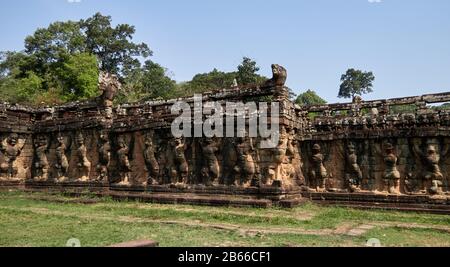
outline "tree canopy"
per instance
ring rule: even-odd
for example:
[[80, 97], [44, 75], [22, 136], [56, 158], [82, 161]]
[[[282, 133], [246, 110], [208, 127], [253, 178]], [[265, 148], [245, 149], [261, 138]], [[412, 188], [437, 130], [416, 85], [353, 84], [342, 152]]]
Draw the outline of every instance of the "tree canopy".
[[8, 51], [0, 52], [0, 100], [15, 103], [38, 105], [58, 104], [70, 101], [85, 100], [99, 95], [98, 84], [99, 71], [103, 71], [118, 75], [123, 86], [116, 99], [116, 103], [133, 102], [157, 99], [166, 99], [191, 95], [217, 89], [232, 88], [236, 80], [239, 86], [261, 83], [268, 79], [258, 74], [259, 68], [254, 60], [245, 56], [235, 71], [227, 72], [221, 71], [216, 68], [209, 72], [197, 74], [190, 81], [178, 83], [172, 79], [169, 70], [148, 58], [154, 54], [146, 43], [134, 43], [135, 27], [127, 24], [112, 25], [111, 17], [96, 13], [92, 17], [76, 21], [60, 21], [52, 23], [47, 28], [39, 28], [31, 35], [25, 38], [25, 46], [23, 51]]
[[97, 87], [99, 70], [119, 75], [122, 81], [126, 80], [132, 73], [141, 68], [140, 59], [145, 59], [153, 54], [146, 43], [134, 43], [132, 39], [135, 33], [135, 27], [127, 24], [111, 25], [111, 17], [97, 13], [87, 20], [59, 22], [54, 22], [46, 28], [40, 28], [25, 39], [25, 50], [18, 52], [6, 51], [0, 53], [0, 98], [5, 101], [30, 104], [54, 104], [63, 102], [90, 98], [99, 93]]
[[318, 96], [316, 92], [312, 90], [307, 90], [307, 91], [299, 95], [296, 100], [295, 103], [301, 106], [318, 105], [326, 104], [327, 102], [319, 96]]
[[338, 97], [341, 98], [353, 98], [356, 96], [361, 96], [365, 94], [373, 92], [373, 82], [375, 78], [372, 72], [364, 72], [360, 70], [348, 69], [346, 73], [342, 75], [341, 80], [342, 84], [340, 85], [340, 89]]

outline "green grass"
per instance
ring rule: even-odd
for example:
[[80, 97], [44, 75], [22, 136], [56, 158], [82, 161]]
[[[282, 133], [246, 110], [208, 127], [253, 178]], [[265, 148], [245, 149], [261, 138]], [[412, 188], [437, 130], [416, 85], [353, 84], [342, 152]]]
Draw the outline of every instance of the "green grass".
[[[0, 193], [0, 246], [64, 246], [69, 238], [79, 238], [83, 246], [104, 246], [127, 241], [142, 239], [151, 239], [159, 242], [161, 246], [179, 246], [184, 247], [207, 246], [363, 246], [368, 238], [379, 238], [385, 246], [450, 246], [450, 216], [382, 211], [368, 211], [334, 207], [324, 207], [308, 203], [294, 209], [273, 208], [269, 209], [150, 204], [134, 202], [115, 202], [109, 199], [100, 199], [97, 203], [89, 205], [74, 203], [74, 199], [59, 195], [48, 196], [42, 193], [26, 193], [15, 191]], [[352, 228], [362, 225], [376, 223], [389, 223], [393, 225], [379, 226], [357, 236], [350, 236], [346, 234]], [[422, 228], [401, 227], [412, 224], [418, 225]], [[44, 201], [45, 197], [59, 202]]]

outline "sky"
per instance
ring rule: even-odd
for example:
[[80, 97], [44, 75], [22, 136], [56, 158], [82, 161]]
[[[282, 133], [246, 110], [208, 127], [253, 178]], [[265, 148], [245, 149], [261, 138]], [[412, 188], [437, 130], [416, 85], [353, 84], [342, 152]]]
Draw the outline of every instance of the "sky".
[[297, 94], [311, 89], [330, 102], [346, 102], [337, 98], [341, 76], [349, 67], [375, 73], [374, 93], [364, 96], [366, 100], [418, 95], [450, 91], [450, 0], [238, 0], [40, 0], [0, 0], [0, 50], [22, 50], [25, 37], [32, 34], [38, 27], [47, 27], [51, 22], [84, 19], [98, 12], [112, 16], [113, 24], [126, 23], [136, 26], [134, 41], [148, 43], [155, 55], [151, 59], [169, 69], [173, 79], [180, 81], [190, 80], [195, 74], [208, 72], [215, 68], [224, 71], [234, 71], [244, 56], [253, 58], [261, 68], [260, 74], [271, 77], [271, 64], [276, 63], [288, 69], [288, 84]]

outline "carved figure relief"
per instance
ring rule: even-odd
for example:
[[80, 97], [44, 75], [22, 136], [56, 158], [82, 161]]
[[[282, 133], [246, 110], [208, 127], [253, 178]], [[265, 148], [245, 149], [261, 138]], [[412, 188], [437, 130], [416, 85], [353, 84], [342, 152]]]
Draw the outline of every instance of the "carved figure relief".
[[419, 146], [420, 140], [415, 140], [413, 145], [414, 149], [414, 153], [420, 157], [423, 163], [423, 168], [421, 176], [422, 178], [422, 184], [421, 188], [427, 191], [431, 194], [443, 194], [443, 189], [442, 191], [444, 176], [441, 171], [440, 164], [441, 156], [444, 157], [448, 154], [448, 144], [444, 147], [443, 151], [439, 151], [436, 145], [428, 144], [423, 152], [422, 151]]
[[119, 185], [128, 185], [130, 184], [130, 180], [131, 166], [129, 159], [129, 153], [130, 153], [128, 144], [126, 143], [125, 139], [122, 135], [121, 137], [119, 137], [117, 141], [118, 147], [117, 153], [118, 159], [118, 165], [120, 177]]
[[215, 185], [219, 184], [220, 168], [219, 163], [216, 154], [219, 150], [218, 146], [212, 138], [205, 138], [203, 142], [202, 146], [203, 166], [201, 171], [203, 179], [204, 184], [208, 186]]
[[47, 156], [48, 148], [49, 147], [47, 138], [44, 136], [38, 136], [35, 140], [35, 175], [34, 180], [39, 181], [47, 181], [49, 177], [49, 167], [50, 167]]
[[156, 147], [154, 145], [153, 140], [153, 136], [149, 134], [145, 136], [145, 141], [144, 158], [146, 166], [148, 173], [148, 179], [147, 184], [149, 185], [153, 185], [158, 184], [161, 182], [159, 181], [160, 175], [160, 167], [155, 155], [156, 151]]
[[387, 143], [384, 148], [384, 159], [385, 169], [383, 177], [384, 179], [384, 187], [383, 191], [388, 192], [392, 194], [400, 194], [400, 180], [401, 176], [398, 170], [397, 165], [398, 157], [395, 152], [393, 144]]
[[3, 177], [12, 180], [17, 178], [18, 170], [17, 166], [14, 164], [16, 160], [20, 155], [23, 148], [25, 144], [25, 140], [19, 138], [18, 134], [13, 133], [8, 137], [2, 141], [0, 149], [1, 153], [2, 151], [4, 161], [0, 163], [0, 177]]
[[185, 153], [186, 147], [185, 143], [183, 138], [176, 138], [173, 140], [174, 160], [174, 166], [172, 166], [171, 170], [172, 184], [187, 184], [188, 182], [189, 167], [187, 162]]
[[303, 164], [301, 154], [299, 147], [299, 142], [295, 139], [294, 139], [289, 143], [288, 148], [288, 150], [292, 156], [291, 155], [290, 165], [292, 166], [294, 173], [293, 181], [295, 185], [301, 186], [305, 185], [305, 180], [304, 175], [302, 170], [303, 166]]
[[237, 164], [234, 170], [238, 177], [235, 183], [241, 186], [249, 186], [254, 178], [256, 172], [256, 168], [252, 153], [253, 153], [254, 149], [251, 137], [249, 138], [239, 137], [236, 144]]
[[104, 132], [101, 132], [99, 137], [98, 152], [99, 155], [97, 168], [98, 174], [97, 181], [102, 182], [108, 182], [108, 168], [110, 163], [111, 155], [111, 146], [109, 142], [109, 138], [108, 133]]
[[76, 146], [77, 144], [76, 154], [78, 162], [77, 167], [78, 165], [79, 175], [78, 182], [85, 182], [89, 181], [90, 172], [91, 168], [91, 163], [88, 159], [87, 153], [87, 149], [85, 145], [85, 142], [84, 137], [82, 133], [79, 133], [76, 138]]
[[363, 177], [361, 169], [358, 163], [358, 156], [356, 150], [355, 144], [351, 143], [349, 143], [347, 147], [346, 160], [345, 176], [350, 192], [357, 192], [361, 190], [362, 179]]
[[65, 139], [62, 135], [58, 135], [57, 138], [57, 144], [55, 152], [56, 154], [56, 162], [55, 167], [57, 171], [57, 181], [59, 182], [63, 182], [67, 180], [68, 180], [68, 176], [69, 162], [67, 157], [66, 154], [68, 150], [68, 145], [67, 147]]
[[319, 192], [321, 192], [325, 191], [326, 187], [325, 183], [327, 178], [328, 178], [328, 172], [324, 165], [324, 160], [325, 160], [324, 156], [321, 151], [321, 147], [319, 144], [315, 144], [312, 149], [312, 155], [310, 159], [311, 164], [311, 168], [310, 172], [311, 180], [315, 189]]

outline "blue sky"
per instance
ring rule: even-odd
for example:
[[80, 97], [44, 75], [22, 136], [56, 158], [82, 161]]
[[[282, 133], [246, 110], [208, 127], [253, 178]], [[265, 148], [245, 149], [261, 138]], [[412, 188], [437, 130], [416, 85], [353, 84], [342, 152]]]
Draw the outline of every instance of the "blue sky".
[[36, 28], [43, 27], [56, 20], [77, 20], [88, 17], [99, 11], [106, 15], [111, 15], [114, 23], [128, 23], [136, 26], [137, 31], [135, 41], [148, 43], [154, 52], [153, 60], [170, 69], [177, 81], [190, 80], [194, 74], [211, 71], [214, 67], [226, 71], [233, 71], [245, 55], [254, 58], [262, 68], [260, 73], [270, 77], [270, 64], [277, 63], [286, 67], [289, 73], [288, 84], [297, 94], [311, 88], [330, 102], [344, 101], [337, 98], [340, 75], [351, 67], [373, 71], [376, 77], [374, 85], [375, 92], [363, 98], [376, 99], [450, 91], [450, 0], [265, 0], [189, 0], [0, 0], [0, 50], [22, 50], [24, 37], [33, 33]]

